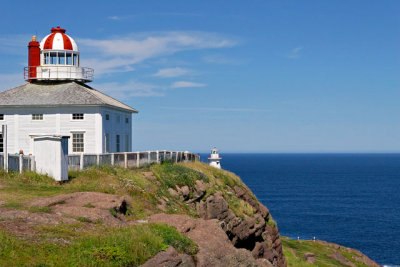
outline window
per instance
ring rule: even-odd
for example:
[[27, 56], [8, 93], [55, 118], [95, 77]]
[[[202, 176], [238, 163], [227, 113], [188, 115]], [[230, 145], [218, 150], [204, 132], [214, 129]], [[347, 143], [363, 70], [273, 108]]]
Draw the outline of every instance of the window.
[[84, 134], [82, 133], [73, 133], [72, 136], [72, 151], [75, 152], [84, 152]]
[[75, 120], [83, 120], [84, 118], [84, 114], [82, 113], [76, 113], [72, 114], [72, 119]]
[[119, 115], [117, 115], [117, 123], [120, 123], [121, 121], [121, 116]]
[[43, 120], [43, 114], [32, 114], [32, 120]]
[[129, 152], [130, 151], [129, 142], [129, 135], [125, 135], [125, 152]]
[[0, 153], [3, 153], [4, 151], [4, 144], [3, 135], [4, 134], [0, 133]]
[[109, 152], [110, 144], [110, 137], [109, 133], [106, 133], [105, 136], [105, 152], [107, 153]]
[[120, 152], [120, 135], [116, 135], [116, 152]]
[[78, 66], [79, 66], [78, 57], [76, 54], [73, 54], [73, 65]]
[[109, 114], [106, 114], [105, 118], [106, 116], [106, 120], [109, 120]]
[[66, 65], [72, 65], [72, 56], [71, 58], [72, 54], [69, 52], [67, 52], [66, 55]]
[[65, 65], [65, 52], [58, 52], [58, 64], [61, 65]]
[[45, 53], [44, 54], [44, 64], [49, 64], [50, 62], [50, 56], [48, 52], [47, 52]]
[[125, 123], [128, 124], [129, 122], [129, 118], [125, 118]]
[[50, 64], [55, 64], [53, 65], [57, 64], [57, 53], [55, 52], [51, 52], [50, 55]]
[[4, 114], [0, 114], [0, 120], [4, 120]]

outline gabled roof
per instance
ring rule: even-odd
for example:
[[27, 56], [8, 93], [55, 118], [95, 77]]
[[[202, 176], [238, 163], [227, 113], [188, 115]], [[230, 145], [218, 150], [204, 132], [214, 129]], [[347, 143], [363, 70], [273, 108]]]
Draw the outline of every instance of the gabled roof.
[[70, 82], [35, 83], [29, 83], [1, 92], [0, 93], [0, 107], [25, 106], [77, 106], [75, 105], [88, 106], [108, 106], [129, 111], [136, 114], [138, 111], [131, 107], [105, 94], [82, 83], [72, 81]]

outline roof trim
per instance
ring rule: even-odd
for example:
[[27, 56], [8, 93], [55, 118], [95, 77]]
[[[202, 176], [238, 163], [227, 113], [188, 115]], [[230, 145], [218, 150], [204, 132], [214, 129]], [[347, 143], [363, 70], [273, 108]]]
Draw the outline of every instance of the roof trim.
[[24, 108], [28, 107], [37, 108], [48, 108], [67, 107], [105, 107], [109, 108], [137, 114], [139, 111], [135, 109], [132, 108], [132, 110], [119, 107], [107, 104], [61, 104], [59, 105], [0, 105], [0, 108]]

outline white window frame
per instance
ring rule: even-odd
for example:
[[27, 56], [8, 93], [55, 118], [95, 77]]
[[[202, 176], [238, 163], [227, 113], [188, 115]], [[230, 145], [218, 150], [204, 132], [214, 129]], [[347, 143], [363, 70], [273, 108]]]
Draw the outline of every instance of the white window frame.
[[32, 114], [31, 120], [34, 121], [42, 121], [44, 120], [44, 116], [42, 112], [42, 114], [36, 113], [37, 114]]
[[[81, 121], [85, 120], [85, 114], [83, 113], [72, 113], [71, 116], [71, 120], [74, 121]], [[82, 118], [74, 118], [74, 114], [75, 115], [79, 116], [82, 115]]]
[[[72, 153], [84, 153], [85, 151], [85, 132], [81, 131], [73, 131], [75, 132], [71, 132], [71, 149]], [[82, 151], [75, 151], [74, 148], [74, 135], [78, 135], [76, 134], [81, 134], [82, 136], [82, 142], [83, 148], [82, 146]]]

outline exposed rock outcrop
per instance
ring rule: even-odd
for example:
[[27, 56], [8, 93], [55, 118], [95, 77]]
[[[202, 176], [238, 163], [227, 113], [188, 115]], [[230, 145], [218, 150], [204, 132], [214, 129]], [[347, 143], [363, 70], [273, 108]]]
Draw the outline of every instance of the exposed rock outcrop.
[[207, 220], [215, 219], [219, 221], [222, 228], [233, 245], [237, 248], [243, 248], [251, 252], [254, 259], [265, 259], [274, 266], [286, 266], [286, 262], [284, 256], [278, 230], [274, 224], [268, 224], [268, 221], [272, 219], [267, 208], [258, 202], [246, 186], [240, 187], [236, 185], [230, 193], [249, 204], [253, 208], [255, 213], [251, 217], [246, 215], [242, 217], [237, 216], [230, 208], [222, 192], [218, 190], [215, 194], [209, 195], [206, 199], [202, 199], [210, 185], [205, 183], [201, 180], [197, 180], [194, 187], [190, 188], [186, 186], [179, 188], [170, 190], [172, 194], [170, 195], [178, 194], [182, 200], [186, 200], [190, 204], [194, 205], [200, 217]]
[[273, 266], [266, 260], [257, 260], [253, 258], [251, 252], [245, 249], [238, 249], [234, 247], [223, 230], [220, 226], [218, 220], [193, 219], [185, 215], [163, 214], [157, 214], [150, 217], [149, 222], [160, 222], [167, 223], [177, 228], [180, 232], [184, 233], [194, 241], [198, 245], [199, 251], [196, 256], [197, 260], [197, 266], [205, 267], [212, 266]]
[[147, 261], [146, 263], [141, 266], [144, 267], [152, 267], [156, 266], [165, 267], [194, 267], [195, 265], [194, 261], [189, 255], [183, 254], [178, 254], [178, 252], [172, 247], [170, 247], [166, 249], [166, 250], [159, 253], [154, 257]]

